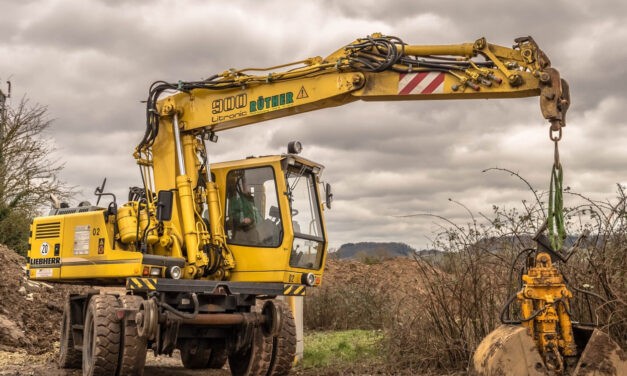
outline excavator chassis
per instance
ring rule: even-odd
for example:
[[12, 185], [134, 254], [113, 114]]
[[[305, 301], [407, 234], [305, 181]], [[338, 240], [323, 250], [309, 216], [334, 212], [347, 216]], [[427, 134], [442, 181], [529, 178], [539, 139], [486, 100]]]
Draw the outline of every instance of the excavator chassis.
[[233, 375], [280, 375], [289, 373], [294, 359], [296, 342], [294, 319], [288, 306], [283, 301], [273, 299], [284, 292], [284, 284], [162, 279], [154, 278], [127, 278], [125, 295], [103, 290], [90, 290], [83, 294], [71, 294], [66, 301], [61, 328], [59, 365], [64, 368], [83, 368], [83, 375], [142, 375], [148, 349], [156, 355], [172, 355], [175, 349], [180, 349], [183, 366], [193, 369], [222, 368], [228, 361]]

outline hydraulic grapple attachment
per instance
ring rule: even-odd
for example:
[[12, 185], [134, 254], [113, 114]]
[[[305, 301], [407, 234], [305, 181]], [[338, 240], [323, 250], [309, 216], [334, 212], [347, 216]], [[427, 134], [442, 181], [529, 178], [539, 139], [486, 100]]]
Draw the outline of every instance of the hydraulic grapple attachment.
[[476, 351], [469, 367], [469, 375], [500, 376], [510, 375], [515, 376], [558, 375], [583, 376], [614, 376], [627, 375], [627, 359], [625, 354], [615, 342], [611, 340], [607, 334], [597, 329], [577, 327], [573, 330], [577, 344], [578, 355], [570, 359], [570, 366], [566, 366], [563, 371], [557, 370], [547, 366], [543, 358], [526, 328], [515, 325], [501, 325], [487, 336], [480, 344]]
[[[624, 352], [607, 334], [593, 327], [582, 326], [574, 323], [571, 317], [571, 294], [560, 271], [552, 265], [554, 259], [568, 260], [564, 256], [551, 250], [545, 237], [537, 236], [538, 248], [527, 260], [527, 264], [522, 278], [522, 288], [509, 301], [500, 320], [505, 324], [490, 333], [480, 344], [475, 353], [470, 366], [470, 375], [520, 376], [527, 375], [569, 375], [573, 376], [588, 375], [627, 375], [627, 359]], [[509, 305], [515, 300], [518, 304], [520, 318], [516, 320], [508, 319]]]

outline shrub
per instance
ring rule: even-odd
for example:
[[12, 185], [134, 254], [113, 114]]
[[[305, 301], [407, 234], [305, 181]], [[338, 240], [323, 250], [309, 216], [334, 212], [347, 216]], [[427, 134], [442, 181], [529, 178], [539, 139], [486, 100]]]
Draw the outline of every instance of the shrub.
[[28, 249], [28, 239], [31, 217], [29, 214], [19, 210], [8, 212], [4, 218], [0, 219], [0, 244], [4, 244], [18, 253], [23, 256], [26, 256]]
[[[520, 273], [523, 266], [525, 249], [535, 248], [533, 237], [544, 221], [543, 205], [537, 195], [536, 203], [532, 205], [522, 200], [522, 209], [505, 209], [494, 206], [491, 215], [481, 215], [479, 220], [471, 214], [472, 222], [462, 226], [441, 218], [445, 224], [435, 236], [433, 248], [445, 251], [443, 257], [417, 258], [415, 264], [415, 273], [421, 281], [420, 287], [400, 295], [391, 295], [386, 288], [356, 279], [345, 285], [323, 287], [305, 299], [306, 327], [312, 329], [383, 329], [384, 335], [381, 345], [390, 370], [412, 370], [422, 373], [433, 371], [438, 373], [460, 371], [466, 368], [476, 347], [485, 336], [500, 324], [499, 316], [507, 298], [520, 289]], [[566, 263], [555, 262], [566, 279], [568, 287], [575, 295], [572, 308], [573, 318], [580, 322], [597, 324], [611, 335], [623, 348], [627, 347], [627, 296], [625, 275], [627, 267], [624, 251], [627, 247], [627, 207], [624, 189], [619, 186], [617, 198], [612, 202], [598, 202], [574, 193], [569, 194], [584, 200], [582, 204], [567, 210], [567, 234], [592, 234], [575, 242], [576, 235], [566, 238], [565, 249], [572, 254]], [[515, 318], [517, 313], [514, 308], [511, 313]]]

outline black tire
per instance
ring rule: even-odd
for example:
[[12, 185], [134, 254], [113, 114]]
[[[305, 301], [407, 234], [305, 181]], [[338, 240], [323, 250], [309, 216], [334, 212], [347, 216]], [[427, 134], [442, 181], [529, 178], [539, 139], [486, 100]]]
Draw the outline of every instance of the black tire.
[[232, 375], [237, 376], [265, 376], [268, 372], [272, 355], [272, 336], [268, 336], [264, 335], [263, 330], [258, 326], [254, 331], [251, 345], [244, 349], [229, 355], [228, 360]]
[[282, 324], [278, 335], [273, 338], [273, 345], [271, 361], [267, 376], [285, 376], [289, 374], [294, 361], [296, 350], [296, 328], [294, 318], [290, 308], [285, 302], [281, 301], [275, 300], [275, 304], [282, 314]]
[[83, 376], [110, 376], [116, 374], [119, 354], [121, 333], [120, 324], [116, 316], [116, 308], [119, 308], [119, 303], [117, 297], [110, 295], [93, 295], [87, 309], [85, 321], [83, 340]]
[[[130, 320], [125, 320], [121, 325], [122, 334], [121, 335], [121, 341], [119, 357], [118, 376], [141, 376], [143, 375], [147, 351], [147, 340], [139, 336], [137, 332], [137, 327], [134, 321]], [[143, 298], [139, 296], [127, 295], [119, 297], [120, 307], [127, 309], [138, 310]]]
[[227, 361], [227, 350], [223, 347], [212, 347], [211, 354], [207, 363], [207, 368], [214, 369], [222, 369]]
[[74, 347], [74, 342], [72, 332], [71, 313], [69, 299], [65, 304], [61, 322], [60, 339], [60, 345], [58, 363], [59, 367], [67, 369], [77, 369], [81, 368], [82, 360], [82, 352]]
[[181, 343], [180, 349], [183, 366], [188, 369], [202, 369], [207, 368], [211, 353], [211, 349], [207, 340], [197, 339], [188, 339]]

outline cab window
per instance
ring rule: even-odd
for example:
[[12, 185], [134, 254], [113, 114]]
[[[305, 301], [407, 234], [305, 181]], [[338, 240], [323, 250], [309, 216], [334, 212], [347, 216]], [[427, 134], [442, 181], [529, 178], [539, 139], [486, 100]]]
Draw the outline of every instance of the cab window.
[[247, 246], [278, 247], [282, 241], [283, 233], [274, 172], [270, 166], [254, 168], [232, 170], [227, 173], [226, 196], [226, 207], [225, 226], [227, 238], [227, 243]]
[[324, 234], [322, 230], [322, 226], [318, 196], [316, 188], [316, 177], [304, 166], [290, 166], [286, 176], [294, 236], [290, 261], [290, 266], [299, 268], [319, 270], [321, 266], [324, 250]]

